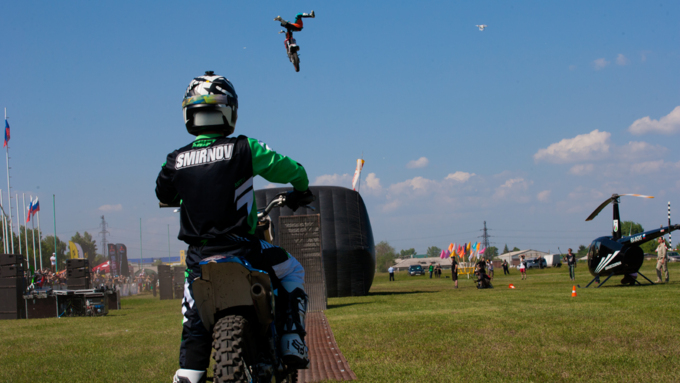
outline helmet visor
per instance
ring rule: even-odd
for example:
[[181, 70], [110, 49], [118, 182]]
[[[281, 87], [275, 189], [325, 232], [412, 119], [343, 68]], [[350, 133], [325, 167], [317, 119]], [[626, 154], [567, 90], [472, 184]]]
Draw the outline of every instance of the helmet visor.
[[227, 95], [217, 94], [211, 94], [209, 95], [199, 95], [186, 98], [183, 100], [182, 105], [183, 108], [193, 105], [206, 104], [217, 105], [219, 104], [231, 106], [238, 107], [236, 99]]

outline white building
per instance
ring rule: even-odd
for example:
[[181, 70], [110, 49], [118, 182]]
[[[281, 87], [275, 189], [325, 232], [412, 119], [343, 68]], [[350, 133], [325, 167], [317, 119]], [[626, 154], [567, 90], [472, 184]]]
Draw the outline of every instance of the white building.
[[533, 259], [541, 257], [545, 257], [549, 253], [536, 250], [528, 249], [529, 250], [524, 250], [509, 252], [496, 257], [496, 259], [507, 260], [510, 265], [515, 265], [519, 264], [519, 260], [521, 255], [525, 255], [524, 256], [526, 260]]

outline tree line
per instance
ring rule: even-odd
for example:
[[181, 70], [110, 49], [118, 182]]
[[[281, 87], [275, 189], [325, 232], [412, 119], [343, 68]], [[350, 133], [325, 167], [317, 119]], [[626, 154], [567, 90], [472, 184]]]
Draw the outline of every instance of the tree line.
[[[378, 271], [386, 272], [389, 267], [395, 264], [395, 259], [400, 258], [409, 258], [417, 253], [414, 248], [407, 249], [403, 249], [398, 252], [386, 241], [382, 241], [375, 246], [376, 254], [376, 267]], [[624, 221], [621, 226], [623, 236], [628, 236], [638, 234], [645, 231], [642, 225], [638, 223], [630, 221]], [[657, 245], [657, 241], [647, 241], [640, 246], [644, 253], [655, 253]], [[426, 251], [427, 257], [438, 257], [441, 253], [442, 249], [436, 246], [429, 246]], [[577, 257], [582, 257], [587, 255], [588, 247], [582, 244], [573, 248]], [[491, 246], [485, 251], [484, 258], [493, 258], [499, 255], [498, 248]], [[506, 243], [501, 254], [522, 250], [517, 247], [510, 249]], [[594, 232], [593, 239], [598, 235]], [[676, 248], [680, 248], [679, 244]]]
[[[14, 250], [13, 254], [22, 254], [29, 262], [29, 267], [34, 268], [34, 253], [35, 255], [35, 263], [39, 269], [42, 261], [43, 268], [50, 268], [50, 258], [54, 252], [57, 256], [57, 264], [58, 270], [64, 270], [67, 258], [70, 258], [68, 242], [64, 242], [57, 235], [57, 249], [55, 252], [55, 239], [54, 235], [49, 235], [42, 237], [40, 232], [36, 229], [20, 226], [19, 233], [13, 233]], [[97, 252], [96, 240], [86, 230], [82, 235], [78, 232], [70, 238], [70, 241], [80, 244], [83, 250], [84, 256], [90, 260], [91, 267], [99, 264], [105, 262], [105, 257]], [[7, 240], [9, 251], [12, 252], [12, 241], [8, 238], [0, 238], [3, 247], [5, 239]], [[4, 226], [0, 222], [0, 233], [4, 233]]]

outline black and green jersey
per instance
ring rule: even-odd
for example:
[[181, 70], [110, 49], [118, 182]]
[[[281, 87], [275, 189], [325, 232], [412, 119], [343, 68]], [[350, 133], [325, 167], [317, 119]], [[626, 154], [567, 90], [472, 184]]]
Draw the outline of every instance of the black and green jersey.
[[261, 141], [243, 136], [233, 137], [212, 134], [198, 136], [194, 142], [169, 154], [157, 179], [156, 194], [160, 202], [171, 204], [181, 201], [181, 226], [178, 238], [190, 244], [196, 244], [205, 239], [223, 238], [230, 234], [243, 235], [254, 233], [257, 219], [257, 209], [254, 198], [253, 177], [259, 175], [273, 183], [291, 183], [297, 191], [307, 190], [309, 182], [305, 169], [300, 164], [285, 156], [278, 154]]

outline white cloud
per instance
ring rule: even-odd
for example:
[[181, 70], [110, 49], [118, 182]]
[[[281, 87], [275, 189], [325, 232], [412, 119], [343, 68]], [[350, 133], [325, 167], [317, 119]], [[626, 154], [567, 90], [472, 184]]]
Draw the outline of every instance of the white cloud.
[[660, 145], [653, 145], [646, 142], [642, 142], [630, 141], [629, 143], [623, 146], [615, 147], [615, 153], [618, 158], [630, 160], [633, 159], [637, 159], [647, 157], [659, 157], [666, 153], [668, 149]]
[[657, 161], [648, 161], [640, 163], [634, 164], [631, 167], [631, 172], [635, 174], [640, 174], [655, 173], [660, 171], [664, 165], [664, 160], [659, 160]]
[[323, 185], [332, 186], [338, 186], [351, 187], [352, 181], [353, 176], [346, 174], [339, 175], [339, 174], [323, 175], [317, 177], [311, 185], [319, 186]]
[[454, 172], [456, 173], [452, 173], [448, 175], [447, 174], [446, 180], [452, 180], [464, 183], [468, 181], [471, 177], [476, 175], [475, 173], [471, 173], [459, 171]]
[[426, 157], [422, 157], [417, 160], [415, 160], [408, 162], [407, 167], [407, 168], [411, 169], [416, 168], [422, 168], [426, 167], [429, 163], [429, 161]]
[[545, 161], [555, 163], [564, 163], [584, 161], [595, 159], [609, 154], [609, 141], [611, 134], [607, 132], [601, 132], [597, 129], [587, 134], [579, 135], [574, 138], [568, 139], [564, 139], [557, 143], [552, 144], [544, 149], [540, 149], [534, 156], [534, 161]]
[[622, 65], [620, 66], [626, 65], [630, 62], [629, 61], [623, 54], [618, 54], [616, 61], [617, 65]]
[[604, 58], [600, 58], [593, 61], [593, 65], [596, 70], [599, 70], [605, 68], [610, 62], [608, 61]]
[[377, 195], [381, 193], [383, 189], [380, 183], [380, 179], [376, 177], [376, 173], [369, 173], [362, 184], [361, 191], [368, 194], [372, 194]]
[[668, 115], [662, 117], [658, 120], [651, 119], [649, 116], [644, 117], [635, 121], [628, 129], [633, 134], [639, 135], [649, 133], [673, 134], [674, 133], [680, 132], [680, 106], [676, 106]]
[[103, 205], [98, 208], [98, 210], [105, 212], [121, 211], [122, 210], [122, 206], [121, 204], [117, 204], [115, 205]]
[[539, 192], [537, 195], [537, 199], [542, 202], [548, 202], [551, 194], [551, 190], [546, 190]]
[[532, 181], [528, 181], [523, 178], [515, 178], [507, 180], [503, 185], [497, 187], [493, 196], [496, 199], [501, 199], [513, 197], [519, 202], [528, 202], [528, 197], [523, 194], [533, 182]]
[[570, 174], [577, 175], [579, 176], [582, 175], [590, 174], [593, 170], [593, 165], [591, 164], [577, 164], [579, 165], [574, 165], [569, 171]]

